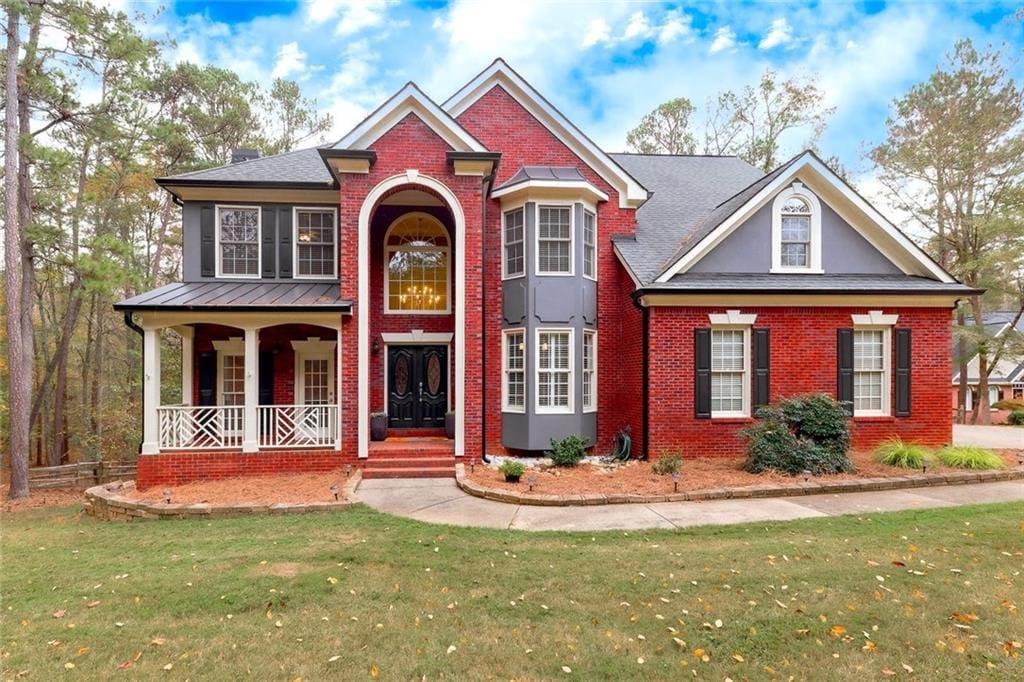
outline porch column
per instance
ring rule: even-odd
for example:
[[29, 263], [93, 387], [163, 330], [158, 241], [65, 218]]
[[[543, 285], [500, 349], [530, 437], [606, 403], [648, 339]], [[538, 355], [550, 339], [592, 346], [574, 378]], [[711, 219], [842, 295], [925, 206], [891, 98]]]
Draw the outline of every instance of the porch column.
[[343, 402], [342, 398], [343, 392], [342, 375], [343, 364], [342, 343], [342, 324], [340, 321], [337, 327], [336, 357], [335, 366], [336, 397], [337, 411], [336, 440], [335, 449], [340, 451], [342, 446], [342, 418]]
[[160, 338], [160, 328], [145, 327], [144, 331], [143, 348], [144, 375], [143, 396], [143, 441], [140, 454], [157, 454], [159, 450], [159, 437], [158, 408], [160, 404], [160, 369], [161, 365], [160, 356], [161, 347]]
[[189, 326], [179, 326], [174, 328], [181, 338], [181, 404], [190, 407], [193, 403], [194, 341], [194, 328]]
[[258, 443], [258, 385], [259, 328], [246, 328], [244, 340], [244, 366], [245, 370], [244, 383], [244, 404], [243, 435], [242, 452], [257, 452], [259, 448]]

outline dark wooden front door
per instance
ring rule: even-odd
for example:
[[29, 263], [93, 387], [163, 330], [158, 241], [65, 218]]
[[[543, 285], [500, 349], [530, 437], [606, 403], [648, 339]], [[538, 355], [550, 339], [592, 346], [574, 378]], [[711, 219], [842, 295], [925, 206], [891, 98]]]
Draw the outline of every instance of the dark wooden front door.
[[389, 346], [387, 359], [389, 428], [440, 428], [444, 426], [448, 400], [447, 395], [448, 374], [446, 346]]

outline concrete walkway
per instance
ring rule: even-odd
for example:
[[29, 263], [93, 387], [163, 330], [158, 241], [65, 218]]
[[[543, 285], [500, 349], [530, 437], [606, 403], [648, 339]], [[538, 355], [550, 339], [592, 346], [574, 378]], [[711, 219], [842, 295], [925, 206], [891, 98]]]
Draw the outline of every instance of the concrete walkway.
[[381, 512], [437, 524], [528, 530], [628, 530], [654, 528], [665, 529], [762, 521], [772, 521], [851, 514], [955, 506], [988, 502], [1024, 501], [1024, 481], [1015, 481], [855, 493], [816, 495], [794, 497], [572, 507], [548, 507], [507, 504], [474, 497], [462, 492], [451, 479], [375, 479], [362, 482], [356, 493], [356, 499]]
[[1011, 449], [1024, 449], [1024, 428], [1020, 427], [984, 425], [964, 425], [954, 424], [953, 429], [953, 442], [958, 445], [974, 445], [988, 448]]

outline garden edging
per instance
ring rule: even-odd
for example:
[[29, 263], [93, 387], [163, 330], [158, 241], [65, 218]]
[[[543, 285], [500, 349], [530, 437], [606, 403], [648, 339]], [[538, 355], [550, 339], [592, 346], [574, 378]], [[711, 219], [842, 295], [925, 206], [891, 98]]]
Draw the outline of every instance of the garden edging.
[[650, 495], [589, 493], [561, 495], [549, 495], [526, 492], [522, 493], [483, 486], [469, 479], [465, 474], [465, 465], [459, 462], [456, 466], [456, 485], [467, 494], [494, 501], [535, 506], [583, 506], [617, 504], [632, 504], [798, 496], [805, 495], [872, 491], [1017, 480], [1024, 480], [1024, 469], [924, 474], [909, 474], [904, 476], [871, 478], [825, 482], [807, 481], [794, 486], [760, 485]]
[[118, 481], [89, 488], [84, 492], [85, 499], [83, 505], [85, 513], [104, 520], [123, 521], [180, 518], [222, 518], [238, 516], [271, 515], [333, 511], [346, 508], [356, 503], [354, 491], [361, 479], [361, 472], [357, 469], [348, 479], [342, 489], [343, 499], [336, 501], [298, 503], [244, 503], [221, 505], [204, 503], [184, 504], [149, 502], [126, 497], [122, 493], [135, 489], [135, 481]]

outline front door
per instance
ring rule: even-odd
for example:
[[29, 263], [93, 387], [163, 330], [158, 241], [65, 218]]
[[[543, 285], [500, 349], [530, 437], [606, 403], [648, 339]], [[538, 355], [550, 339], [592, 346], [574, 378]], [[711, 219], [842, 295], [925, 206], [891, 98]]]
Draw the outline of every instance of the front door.
[[389, 346], [387, 371], [388, 381], [388, 418], [390, 428], [440, 428], [444, 426], [447, 407], [447, 391], [448, 375], [446, 346]]

